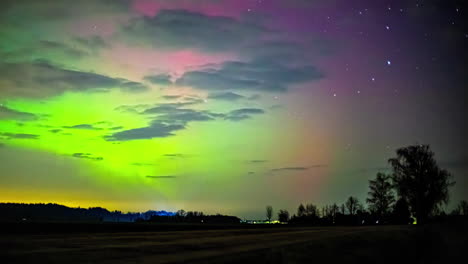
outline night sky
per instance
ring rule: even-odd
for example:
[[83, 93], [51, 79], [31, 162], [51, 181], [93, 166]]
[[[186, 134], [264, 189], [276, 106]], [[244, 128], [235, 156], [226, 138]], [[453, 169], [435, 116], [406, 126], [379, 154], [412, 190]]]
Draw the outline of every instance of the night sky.
[[448, 210], [461, 199], [468, 199], [467, 81], [468, 7], [466, 1], [286, 0], [21, 0], [1, 0], [0, 5], [0, 202], [52, 202], [73, 206], [100, 206], [124, 211], [165, 210], [198, 210], [256, 218], [263, 218], [265, 205], [293, 210], [303, 201], [321, 205], [344, 202], [351, 194], [365, 201], [369, 181], [378, 172], [389, 172], [388, 160], [397, 148], [411, 144], [430, 144], [441, 167], [448, 169], [456, 178]]

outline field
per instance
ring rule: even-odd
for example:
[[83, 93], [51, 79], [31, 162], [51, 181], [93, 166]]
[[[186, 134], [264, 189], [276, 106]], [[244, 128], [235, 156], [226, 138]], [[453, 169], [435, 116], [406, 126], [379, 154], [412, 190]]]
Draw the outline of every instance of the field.
[[[45, 226], [41, 230], [36, 226], [23, 229], [16, 226], [1, 229], [0, 246], [0, 258], [2, 263], [98, 263], [102, 264], [135, 263], [321, 263], [393, 263], [402, 261], [416, 263], [450, 263], [466, 252], [467, 238], [466, 228], [433, 226], [426, 227], [406, 226], [331, 227], [292, 227], [284, 226], [268, 228], [251, 225], [247, 227], [240, 226], [218, 229], [214, 227], [168, 227], [160, 226], [143, 232], [144, 227], [134, 230], [124, 227], [121, 232], [113, 226], [111, 232], [104, 228], [105, 232], [87, 228], [75, 232], [59, 229], [48, 230], [52, 226]], [[80, 226], [75, 224], [73, 230]]]

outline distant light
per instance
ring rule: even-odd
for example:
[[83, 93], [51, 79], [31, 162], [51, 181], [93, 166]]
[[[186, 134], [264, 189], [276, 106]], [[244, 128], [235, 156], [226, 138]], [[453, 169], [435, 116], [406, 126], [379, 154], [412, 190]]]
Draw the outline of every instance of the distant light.
[[391, 61], [389, 60], [387, 60], [387, 65], [391, 66], [389, 65], [391, 65]]
[[390, 27], [388, 26], [385, 27], [387, 28], [385, 29], [390, 30]]

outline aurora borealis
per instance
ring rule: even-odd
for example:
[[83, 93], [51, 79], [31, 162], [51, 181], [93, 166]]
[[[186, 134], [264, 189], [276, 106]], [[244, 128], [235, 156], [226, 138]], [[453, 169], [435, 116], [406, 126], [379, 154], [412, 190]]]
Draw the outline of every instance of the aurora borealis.
[[452, 190], [452, 202], [468, 198], [468, 163], [466, 113], [467, 43], [466, 4], [461, 1], [280, 0], [48, 0], [2, 0], [0, 6], [0, 199], [5, 202], [52, 202], [73, 206], [102, 206], [113, 210], [140, 211], [151, 209], [174, 211], [180, 209], [239, 215], [243, 217], [262, 217], [266, 204], [293, 210], [301, 201], [319, 204], [342, 203], [350, 194], [365, 200], [369, 179], [389, 168], [387, 161], [398, 147], [410, 144], [430, 144], [441, 166], [454, 174], [457, 184]]

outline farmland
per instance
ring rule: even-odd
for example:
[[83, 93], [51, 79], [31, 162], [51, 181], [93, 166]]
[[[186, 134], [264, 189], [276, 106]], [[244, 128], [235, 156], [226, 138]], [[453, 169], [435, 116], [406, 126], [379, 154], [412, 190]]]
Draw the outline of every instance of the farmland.
[[269, 228], [251, 225], [247, 228], [241, 226], [222, 229], [212, 227], [202, 230], [197, 227], [180, 227], [171, 232], [169, 228], [160, 227], [149, 231], [126, 231], [112, 230], [112, 232], [85, 231], [75, 232], [63, 230], [52, 232], [41, 230], [22, 232], [15, 231], [7, 232], [2, 228], [3, 234], [0, 239], [1, 252], [0, 257], [8, 263], [174, 263], [235, 263], [244, 262], [267, 263], [305, 263], [329, 261], [343, 261], [347, 263], [392, 263], [396, 261], [431, 262], [447, 261], [462, 254], [466, 240], [466, 229], [435, 226], [427, 227], [405, 226], [330, 227], [291, 227], [285, 226]]

